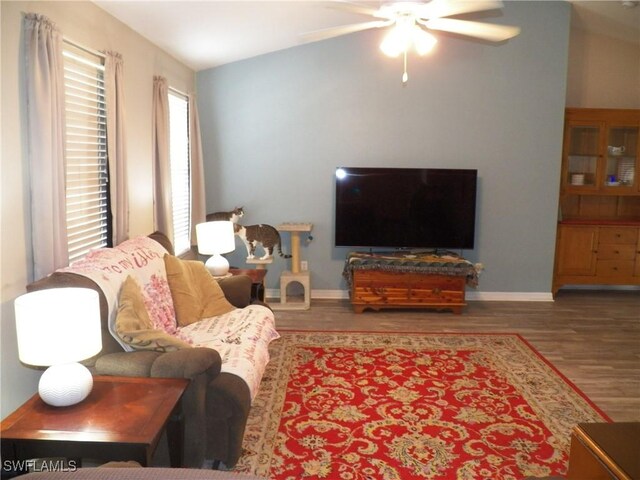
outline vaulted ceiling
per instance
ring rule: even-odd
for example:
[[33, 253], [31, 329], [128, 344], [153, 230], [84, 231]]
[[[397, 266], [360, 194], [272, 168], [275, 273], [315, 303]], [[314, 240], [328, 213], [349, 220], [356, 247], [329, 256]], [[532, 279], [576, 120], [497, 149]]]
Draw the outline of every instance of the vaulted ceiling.
[[[176, 58], [197, 71], [301, 44], [300, 35], [307, 32], [340, 25], [369, 21], [370, 17], [331, 8], [328, 1], [289, 0], [285, 1], [260, 0], [256, 1], [236, 0], [173, 1], [157, 0], [133, 1], [109, 0], [93, 0], [96, 4], [121, 21]], [[573, 0], [572, 27], [607, 35], [640, 45], [640, 8], [636, 2], [608, 1], [583, 1]], [[382, 2], [352, 2], [377, 7]], [[623, 3], [636, 4], [635, 8], [623, 5]]]

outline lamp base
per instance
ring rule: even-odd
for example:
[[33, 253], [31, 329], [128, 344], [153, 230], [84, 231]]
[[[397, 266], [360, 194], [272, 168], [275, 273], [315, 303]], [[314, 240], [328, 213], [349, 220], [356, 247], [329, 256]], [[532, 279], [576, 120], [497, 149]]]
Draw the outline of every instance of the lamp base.
[[68, 363], [49, 367], [40, 378], [38, 390], [40, 396], [44, 402], [50, 405], [58, 407], [68, 406], [76, 404], [85, 399], [91, 391], [93, 386], [93, 378], [89, 370], [84, 366], [78, 363]]
[[214, 254], [209, 258], [205, 264], [206, 268], [208, 269], [212, 276], [217, 277], [223, 277], [227, 275], [229, 271], [229, 263], [226, 258], [225, 258], [219, 254]]

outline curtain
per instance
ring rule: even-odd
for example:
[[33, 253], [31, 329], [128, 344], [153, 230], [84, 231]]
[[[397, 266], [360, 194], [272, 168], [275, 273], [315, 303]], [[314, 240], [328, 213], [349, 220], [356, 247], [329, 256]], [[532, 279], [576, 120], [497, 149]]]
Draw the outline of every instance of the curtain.
[[33, 264], [33, 279], [39, 279], [68, 264], [68, 252], [66, 222], [64, 149], [65, 140], [64, 127], [64, 79], [62, 49], [62, 35], [48, 18], [37, 14], [28, 14], [24, 16], [25, 66], [27, 110], [27, 146], [30, 174], [32, 248]]
[[154, 191], [154, 228], [168, 236], [168, 238], [173, 239], [171, 192], [171, 180], [169, 146], [169, 116], [168, 93], [168, 84], [166, 78], [159, 76], [154, 76], [153, 99], [152, 115], [153, 119], [153, 133], [152, 137], [153, 147]]
[[118, 245], [129, 238], [129, 212], [128, 181], [126, 165], [125, 133], [124, 122], [124, 94], [123, 61], [120, 54], [113, 52], [105, 52], [105, 89], [107, 117], [107, 148], [109, 165], [110, 197], [112, 220], [112, 239], [113, 245]]
[[195, 225], [206, 221], [206, 205], [204, 175], [203, 159], [201, 139], [199, 119], [195, 97], [192, 93], [189, 97], [189, 125], [190, 159], [191, 201], [191, 244], [196, 245]]

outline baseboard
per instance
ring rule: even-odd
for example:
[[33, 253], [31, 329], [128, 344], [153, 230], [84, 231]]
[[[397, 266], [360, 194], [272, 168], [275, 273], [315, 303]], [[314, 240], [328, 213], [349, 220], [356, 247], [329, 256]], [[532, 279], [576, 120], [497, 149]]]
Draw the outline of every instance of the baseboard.
[[553, 302], [553, 297], [551, 292], [482, 292], [468, 291], [465, 296], [467, 301], [515, 301], [538, 302]]
[[[466, 298], [469, 301], [529, 301], [550, 302], [554, 300], [550, 292], [485, 292], [467, 291]], [[334, 290], [312, 289], [311, 294], [311, 299], [336, 300], [344, 300], [349, 298], [347, 290]], [[266, 298], [280, 299], [280, 289], [266, 289]]]

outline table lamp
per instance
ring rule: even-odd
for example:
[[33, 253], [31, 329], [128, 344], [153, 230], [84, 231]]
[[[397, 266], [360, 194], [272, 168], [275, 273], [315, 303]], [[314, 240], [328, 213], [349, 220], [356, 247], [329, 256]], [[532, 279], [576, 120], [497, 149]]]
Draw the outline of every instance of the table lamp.
[[212, 275], [218, 277], [228, 275], [229, 263], [221, 254], [231, 252], [235, 249], [234, 224], [229, 221], [212, 221], [203, 223], [196, 224], [196, 234], [199, 253], [205, 255], [212, 255], [205, 264]]
[[96, 355], [102, 348], [99, 295], [95, 290], [84, 288], [56, 288], [31, 292], [18, 297], [14, 303], [19, 358], [24, 364], [49, 367], [40, 378], [38, 389], [40, 396], [45, 403], [58, 407], [73, 405], [80, 402], [88, 396], [93, 386], [93, 379], [89, 370], [78, 362]]

